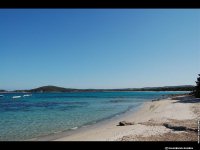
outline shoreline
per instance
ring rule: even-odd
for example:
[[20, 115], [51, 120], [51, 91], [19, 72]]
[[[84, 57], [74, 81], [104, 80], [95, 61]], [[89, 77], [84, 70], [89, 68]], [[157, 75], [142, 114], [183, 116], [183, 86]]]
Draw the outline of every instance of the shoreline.
[[[191, 97], [187, 95], [178, 96], [174, 96], [159, 100], [155, 101], [145, 102], [135, 111], [130, 111], [108, 120], [103, 121], [103, 122], [92, 125], [86, 128], [81, 128], [70, 134], [59, 137], [52, 140], [56, 141], [158, 141], [175, 141], [173, 140], [184, 141], [196, 141], [197, 139], [196, 128], [197, 130], [196, 122], [199, 116], [193, 111], [194, 103], [185, 103], [184, 100], [189, 100]], [[120, 126], [118, 125], [120, 121], [125, 121], [134, 122], [134, 125]], [[197, 106], [196, 111], [200, 110], [200, 104], [199, 106], [200, 99], [197, 100], [198, 105]], [[187, 126], [183, 130], [178, 128], [184, 125]], [[177, 139], [174, 137], [178, 137]], [[174, 128], [170, 127], [173, 126]]]
[[[200, 103], [196, 109], [198, 113], [196, 114], [192, 109], [195, 105], [192, 103], [182, 103], [181, 100], [187, 100], [192, 97], [187, 94], [182, 94], [178, 95], [170, 95], [166, 98], [162, 99], [157, 99], [146, 102], [144, 102], [134, 109], [132, 108], [127, 111], [105, 119], [98, 121], [93, 124], [87, 124], [80, 127], [74, 130], [73, 129], [51, 134], [46, 136], [38, 137], [27, 140], [30, 141], [153, 141], [161, 140], [160, 141], [172, 140], [170, 141], [176, 140], [172, 137], [167, 139], [165, 137], [173, 135], [175, 137], [180, 135], [179, 140], [181, 141], [186, 140], [190, 140], [194, 141], [196, 134], [192, 132], [191, 138], [185, 138], [189, 134], [184, 131], [174, 131], [171, 129], [166, 127], [164, 123], [176, 123], [179, 121], [179, 126], [181, 121], [192, 122], [194, 127], [194, 121], [196, 121], [200, 110]], [[124, 121], [134, 122], [134, 125], [123, 126], [119, 126], [119, 122]], [[200, 102], [200, 100], [197, 101]]]
[[104, 118], [93, 122], [90, 122], [78, 127], [74, 127], [70, 129], [68, 129], [64, 131], [60, 131], [47, 135], [37, 137], [25, 140], [26, 141], [56, 141], [57, 139], [61, 139], [61, 138], [75, 134], [80, 133], [83, 131], [94, 130], [92, 129], [100, 127], [110, 122], [112, 122], [119, 119], [124, 117], [128, 115], [131, 115], [139, 110], [146, 102], [144, 102], [140, 104], [136, 107], [133, 107], [129, 108], [126, 110], [122, 112], [116, 114], [109, 117]]

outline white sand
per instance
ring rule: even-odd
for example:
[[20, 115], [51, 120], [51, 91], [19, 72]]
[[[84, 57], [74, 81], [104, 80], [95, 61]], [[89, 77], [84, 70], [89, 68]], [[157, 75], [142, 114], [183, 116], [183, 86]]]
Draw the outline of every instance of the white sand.
[[[114, 119], [103, 124], [95, 127], [83, 130], [80, 131], [71, 135], [66, 136], [62, 138], [56, 139], [56, 141], [111, 141], [118, 140], [124, 136], [130, 135], [135, 136], [140, 136], [138, 135], [146, 136], [157, 135], [169, 132], [172, 132], [172, 130], [167, 128], [163, 126], [149, 126], [140, 124], [140, 123], [150, 121], [148, 120], [153, 120], [157, 122], [157, 123], [161, 123], [165, 122], [169, 119], [185, 120], [186, 119], [193, 119], [197, 118], [196, 114], [193, 113], [192, 108], [195, 104], [191, 103], [174, 103], [178, 101], [176, 100], [172, 100], [170, 98], [162, 100], [144, 103], [142, 107], [137, 112], [131, 113], [130, 112], [116, 119]], [[135, 124], [134, 125], [124, 126], [116, 126], [118, 125], [120, 121], [126, 121], [135, 122]]]

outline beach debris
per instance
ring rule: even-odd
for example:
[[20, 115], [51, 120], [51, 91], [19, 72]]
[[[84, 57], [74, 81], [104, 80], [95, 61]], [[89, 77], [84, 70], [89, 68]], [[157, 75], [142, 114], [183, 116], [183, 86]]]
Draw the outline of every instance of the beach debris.
[[117, 126], [123, 126], [132, 125], [136, 124], [133, 122], [122, 121], [118, 123], [120, 124]]

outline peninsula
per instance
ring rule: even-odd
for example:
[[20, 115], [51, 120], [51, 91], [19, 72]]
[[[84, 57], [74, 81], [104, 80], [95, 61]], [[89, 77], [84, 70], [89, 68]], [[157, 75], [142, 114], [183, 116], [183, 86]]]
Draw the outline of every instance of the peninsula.
[[194, 86], [192, 85], [188, 85], [172, 86], [154, 87], [135, 88], [130, 88], [112, 89], [83, 89], [67, 88], [55, 86], [48, 85], [50, 86], [44, 86], [32, 89], [26, 90], [14, 90], [12, 91], [0, 90], [0, 92], [28, 92], [35, 93], [40, 92], [38, 93], [47, 92], [95, 92], [118, 91], [192, 91], [194, 90]]

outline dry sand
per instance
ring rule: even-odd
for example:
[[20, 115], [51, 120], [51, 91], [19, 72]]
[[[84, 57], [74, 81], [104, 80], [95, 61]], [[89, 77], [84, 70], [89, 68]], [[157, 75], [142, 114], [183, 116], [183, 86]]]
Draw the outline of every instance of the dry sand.
[[[64, 137], [56, 139], [56, 141], [197, 141], [197, 121], [200, 116], [200, 99], [196, 99], [190, 96], [176, 96], [178, 97], [169, 98], [161, 100], [149, 102], [145, 102], [140, 109], [136, 112], [130, 112], [125, 114], [118, 118], [113, 119], [103, 124], [80, 130], [80, 131]], [[136, 124], [132, 125], [122, 126], [118, 126], [120, 121], [126, 121], [133, 122]]]

